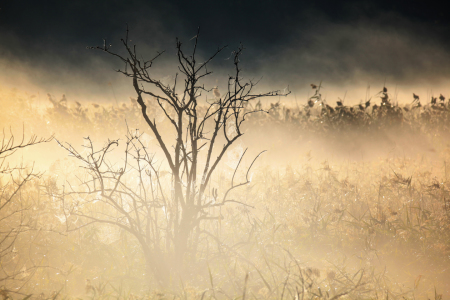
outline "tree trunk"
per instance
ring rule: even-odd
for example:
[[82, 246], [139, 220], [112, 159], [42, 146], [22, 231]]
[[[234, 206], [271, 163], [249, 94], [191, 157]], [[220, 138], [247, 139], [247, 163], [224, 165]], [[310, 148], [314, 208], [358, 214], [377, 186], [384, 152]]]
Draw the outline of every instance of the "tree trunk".
[[152, 275], [161, 288], [170, 288], [171, 266], [167, 261], [162, 254], [156, 254], [151, 252], [145, 251], [146, 269], [146, 277], [148, 282], [151, 282]]

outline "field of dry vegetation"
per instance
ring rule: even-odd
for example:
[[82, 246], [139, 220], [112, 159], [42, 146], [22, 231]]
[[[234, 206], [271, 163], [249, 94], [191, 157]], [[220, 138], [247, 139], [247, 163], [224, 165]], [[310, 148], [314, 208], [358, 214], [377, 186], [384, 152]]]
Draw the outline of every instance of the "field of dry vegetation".
[[[245, 134], [224, 156], [206, 189], [203, 221], [193, 227], [192, 237], [183, 256], [172, 261], [169, 229], [174, 207], [162, 203], [173, 194], [170, 173], [164, 163], [163, 154], [143, 117], [135, 99], [114, 105], [73, 102], [69, 99], [29, 95], [15, 90], [2, 89], [0, 93], [0, 125], [4, 128], [0, 180], [0, 294], [3, 299], [339, 299], [450, 299], [450, 102], [445, 96], [422, 100], [414, 95], [408, 105], [396, 104], [387, 88], [354, 106], [322, 99], [320, 87], [312, 85], [314, 97], [295, 103], [271, 98], [267, 105], [256, 100], [247, 104], [244, 110], [263, 110], [248, 116], [243, 127]], [[103, 180], [115, 180], [120, 173], [125, 184], [117, 189], [117, 193], [123, 215], [137, 213], [125, 221], [104, 202], [105, 195], [90, 192], [94, 183], [95, 161], [104, 152], [111, 173], [103, 173]], [[137, 195], [142, 193], [152, 194], [154, 206], [146, 208], [154, 223], [147, 225], [153, 240], [142, 242], [126, 228], [140, 225], [139, 204], [125, 203], [121, 195]], [[166, 116], [161, 112], [155, 99], [148, 97], [145, 101], [149, 115], [170, 143], [174, 133]], [[114, 173], [124, 161], [124, 148], [131, 146], [130, 158], [142, 155], [156, 169], [148, 170], [131, 163], [128, 172]], [[144, 243], [150, 244], [148, 251], [159, 251], [160, 263], [157, 271], [149, 272]], [[25, 145], [35, 135], [38, 139], [55, 139], [7, 152], [8, 148], [21, 144]], [[230, 187], [239, 182], [246, 183], [230, 192], [227, 205], [216, 205]], [[90, 222], [88, 218], [98, 218], [109, 222]], [[253, 164], [254, 156], [267, 149]], [[158, 181], [139, 177], [144, 173]], [[107, 143], [118, 138], [118, 145]], [[247, 146], [249, 153], [241, 160]], [[101, 152], [105, 144], [112, 147]]]

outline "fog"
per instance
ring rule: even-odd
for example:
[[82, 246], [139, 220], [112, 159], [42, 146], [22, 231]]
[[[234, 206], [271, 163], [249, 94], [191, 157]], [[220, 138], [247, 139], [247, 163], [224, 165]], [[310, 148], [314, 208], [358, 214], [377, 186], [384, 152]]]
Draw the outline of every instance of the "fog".
[[[3, 133], [0, 211], [2, 227], [0, 292], [14, 298], [73, 298], [120, 297], [191, 298], [233, 298], [352, 299], [371, 298], [444, 299], [450, 297], [449, 176], [449, 56], [446, 45], [430, 33], [431, 27], [393, 13], [379, 13], [342, 23], [311, 9], [301, 15], [306, 26], [292, 29], [273, 45], [267, 41], [251, 40], [240, 58], [242, 79], [260, 80], [253, 90], [258, 94], [277, 89], [280, 95], [251, 100], [239, 113], [249, 113], [242, 125], [243, 135], [226, 150], [202, 192], [202, 171], [210, 166], [207, 149], [198, 152], [198, 163], [184, 147], [192, 147], [196, 140], [217, 145], [209, 154], [214, 160], [228, 142], [220, 130], [217, 140], [212, 139], [215, 116], [201, 129], [205, 134], [189, 140], [186, 130], [177, 144], [177, 132], [168, 118], [176, 115], [169, 105], [159, 105], [153, 97], [144, 95], [147, 112], [172, 157], [181, 150], [182, 175], [174, 173], [163, 146], [144, 119], [131, 80], [114, 70], [125, 67], [112, 55], [86, 46], [102, 45], [101, 35], [95, 45], [90, 37], [73, 42], [34, 40], [27, 50], [26, 41], [3, 29], [2, 36], [9, 42], [0, 46], [0, 123]], [[164, 27], [159, 16], [152, 21], [132, 22], [130, 42], [137, 44], [140, 55], [148, 59], [166, 50], [152, 65], [151, 76], [170, 86], [179, 71], [174, 38], [179, 35], [186, 53], [191, 53], [197, 32]], [[233, 72], [233, 50], [240, 46], [235, 37], [207, 68], [213, 72], [200, 83], [206, 88], [198, 98], [197, 111], [204, 113], [209, 104], [224, 97], [228, 78]], [[223, 40], [208, 28], [201, 28], [196, 62], [208, 60]], [[113, 50], [123, 54], [119, 39], [124, 30], [115, 27], [109, 34]], [[56, 139], [35, 145], [25, 146], [31, 136]], [[237, 128], [224, 126], [223, 134], [235, 137]], [[185, 211], [199, 218], [183, 224]], [[6, 149], [24, 145], [9, 157]], [[191, 208], [188, 201], [191, 186], [193, 195]], [[153, 40], [147, 35], [150, 30], [155, 32]], [[421, 97], [414, 102], [413, 93]]]
[[[282, 33], [278, 33], [282, 40], [271, 33], [266, 39], [257, 34], [252, 38], [244, 39], [249, 33], [245, 28], [227, 40], [233, 28], [224, 28], [220, 35], [213, 31], [217, 25], [200, 27], [199, 56], [206, 60], [218, 47], [228, 46], [212, 63], [213, 76], [206, 78], [206, 84], [223, 88], [230, 71], [233, 67], [229, 59], [232, 51], [242, 42], [246, 49], [242, 57], [242, 67], [245, 77], [257, 80], [261, 78], [260, 89], [283, 89], [287, 87], [293, 92], [290, 98], [305, 103], [310, 92], [309, 83], [323, 83], [325, 97], [334, 104], [338, 97], [353, 105], [367, 97], [367, 87], [371, 87], [371, 96], [387, 85], [392, 95], [402, 103], [412, 102], [412, 92], [428, 102], [431, 95], [448, 94], [449, 56], [445, 40], [439, 37], [439, 33], [433, 25], [417, 20], [410, 20], [398, 13], [376, 11], [367, 15], [354, 12], [355, 18], [343, 21], [334, 20], [321, 12], [306, 8], [296, 20], [299, 24]], [[125, 102], [133, 93], [130, 82], [112, 70], [122, 69], [122, 63], [100, 51], [88, 50], [87, 46], [103, 46], [103, 38], [118, 52], [124, 53], [120, 39], [125, 37], [125, 23], [114, 22], [111, 28], [97, 28], [83, 37], [79, 31], [72, 42], [67, 35], [58, 40], [49, 37], [52, 31], [40, 33], [43, 37], [21, 38], [8, 28], [1, 31], [4, 42], [0, 48], [2, 69], [1, 80], [3, 87], [15, 87], [33, 94], [39, 93], [44, 95], [50, 93], [57, 97], [63, 93], [74, 101], [94, 101], [103, 103]], [[170, 28], [164, 24], [161, 16], [155, 16], [151, 21], [135, 19], [129, 24], [131, 45], [136, 43], [143, 58], [149, 59], [159, 52], [166, 51], [154, 64], [155, 77], [173, 79], [177, 70], [175, 42], [176, 36], [182, 41], [185, 49], [191, 48], [198, 28], [189, 26], [185, 28]]]

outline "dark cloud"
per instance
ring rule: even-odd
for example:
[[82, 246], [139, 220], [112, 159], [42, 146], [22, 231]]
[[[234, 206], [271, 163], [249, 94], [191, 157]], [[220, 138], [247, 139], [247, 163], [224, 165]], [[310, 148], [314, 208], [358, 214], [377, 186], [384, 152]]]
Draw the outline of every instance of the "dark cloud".
[[[373, 19], [362, 19], [345, 23], [334, 23], [328, 19], [323, 18], [314, 22], [313, 29], [306, 31], [299, 30], [296, 37], [292, 38], [289, 44], [270, 54], [263, 56], [259, 64], [263, 64], [265, 60], [267, 66], [272, 66], [273, 71], [279, 73], [275, 76], [279, 78], [282, 73], [289, 74], [294, 80], [305, 79], [312, 77], [334, 82], [345, 82], [358, 76], [366, 80], [370, 78], [389, 78], [400, 83], [407, 82], [413, 83], [427, 81], [431, 82], [450, 75], [450, 54], [446, 49], [446, 45], [429, 34], [431, 28], [425, 24], [416, 24], [394, 13], [385, 13]], [[283, 75], [283, 80], [288, 79]]]
[[119, 38], [124, 36], [125, 23], [129, 24], [132, 40], [138, 44], [141, 53], [151, 55], [166, 48], [167, 52], [159, 61], [160, 76], [167, 76], [173, 68], [175, 37], [180, 37], [189, 47], [199, 25], [201, 29], [199, 55], [205, 57], [220, 45], [231, 46], [216, 60], [217, 75], [225, 75], [228, 53], [241, 42], [247, 47], [242, 63], [249, 76], [264, 76], [264, 84], [273, 83], [273, 87], [307, 85], [309, 81], [323, 80], [336, 85], [378, 81], [384, 78], [397, 83], [427, 83], [441, 81], [450, 75], [450, 57], [445, 50], [450, 46], [447, 37], [450, 32], [443, 2], [361, 1], [278, 1], [272, 0], [250, 1], [237, 0], [223, 1], [145, 1], [141, 0], [119, 1], [10, 1], [2, 6], [0, 12], [1, 63], [3, 71], [0, 75], [12, 82], [14, 76], [22, 77], [22, 81], [56, 92], [66, 91], [86, 96], [90, 93], [101, 94], [106, 84], [113, 82], [120, 94], [123, 88], [123, 97], [130, 91], [112, 70], [121, 66], [111, 57], [87, 50], [85, 46], [94, 46], [102, 43], [102, 37], [112, 42], [114, 49], [120, 49]]

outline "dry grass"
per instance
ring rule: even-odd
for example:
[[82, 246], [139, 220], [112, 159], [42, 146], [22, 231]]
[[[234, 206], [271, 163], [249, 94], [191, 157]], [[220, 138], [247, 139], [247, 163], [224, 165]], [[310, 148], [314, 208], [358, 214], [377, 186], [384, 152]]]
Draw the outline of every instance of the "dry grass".
[[[260, 164], [250, 184], [232, 196], [256, 209], [235, 205], [220, 212], [224, 218], [211, 223], [207, 229], [221, 239], [206, 237], [201, 240], [197, 256], [186, 258], [192, 263], [184, 276], [172, 279], [172, 288], [166, 291], [144, 280], [142, 263], [143, 259], [136, 241], [121, 231], [109, 233], [120, 238], [111, 241], [104, 237], [106, 229], [99, 226], [87, 227], [74, 234], [61, 234], [65, 226], [57, 217], [60, 213], [51, 196], [53, 191], [63, 189], [62, 173], [70, 173], [76, 166], [68, 159], [55, 162], [43, 178], [24, 187], [23, 195], [36, 206], [34, 221], [38, 229], [19, 239], [16, 247], [20, 256], [28, 256], [48, 267], [38, 271], [29, 279], [27, 292], [41, 298], [130, 299], [426, 299], [444, 299], [450, 295], [450, 186], [447, 162], [450, 158], [447, 151], [431, 156], [391, 156], [364, 161], [333, 161], [314, 153], [302, 152], [297, 165]], [[275, 124], [290, 135], [320, 136], [331, 141], [345, 137], [366, 139], [385, 131], [394, 131], [398, 135], [406, 134], [432, 136], [434, 142], [445, 148], [445, 135], [450, 124], [449, 100], [438, 98], [423, 106], [416, 99], [411, 106], [402, 106], [392, 103], [386, 90], [379, 93], [379, 104], [373, 105], [375, 98], [367, 105], [351, 107], [338, 104], [332, 107], [322, 100], [319, 92], [303, 107], [288, 107], [276, 102], [266, 109], [270, 112], [252, 115], [246, 129], [254, 136]], [[132, 104], [116, 106], [71, 104], [62, 98], [60, 102], [50, 98], [50, 103], [37, 114], [34, 100], [23, 95], [9, 94], [1, 98], [1, 105], [12, 109], [2, 113], [2, 126], [21, 126], [24, 121], [27, 129], [44, 137], [49, 132], [77, 144], [81, 136], [89, 134], [94, 141], [120, 137], [126, 118], [130, 127], [145, 129], [136, 106]], [[213, 183], [220, 193], [226, 189], [231, 170], [224, 165]], [[13, 283], [0, 284], [0, 296], [12, 295], [5, 291], [15, 288]], [[160, 119], [160, 126], [164, 128], [166, 120]]]

